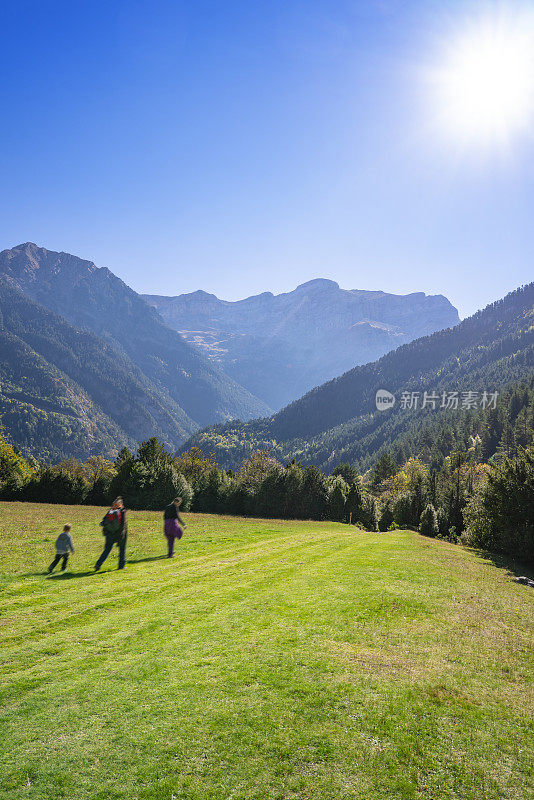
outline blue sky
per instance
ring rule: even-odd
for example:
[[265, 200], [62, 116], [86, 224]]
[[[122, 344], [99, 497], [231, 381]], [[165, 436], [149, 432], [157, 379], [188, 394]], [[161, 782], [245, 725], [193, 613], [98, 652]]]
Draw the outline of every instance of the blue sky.
[[433, 129], [431, 102], [423, 76], [449, 40], [470, 18], [492, 8], [491, 3], [385, 0], [227, 1], [111, 0], [104, 1], [4, 0], [0, 7], [1, 175], [0, 248], [31, 240], [50, 249], [66, 250], [108, 267], [138, 291], [176, 294], [201, 288], [231, 300], [268, 290], [278, 294], [314, 277], [330, 277], [345, 287], [399, 292], [445, 293], [465, 316], [533, 278], [534, 145], [531, 136], [522, 136], [508, 151], [461, 150]]

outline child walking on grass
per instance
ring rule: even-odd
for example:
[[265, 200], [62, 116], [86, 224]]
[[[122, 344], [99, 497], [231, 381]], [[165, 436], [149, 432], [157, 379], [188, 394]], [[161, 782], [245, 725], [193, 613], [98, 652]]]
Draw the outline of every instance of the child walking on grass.
[[72, 537], [70, 533], [71, 529], [71, 524], [65, 524], [62, 532], [56, 540], [55, 545], [56, 555], [49, 567], [48, 573], [52, 573], [56, 565], [62, 560], [61, 570], [65, 572], [70, 552], [74, 552], [74, 547]]

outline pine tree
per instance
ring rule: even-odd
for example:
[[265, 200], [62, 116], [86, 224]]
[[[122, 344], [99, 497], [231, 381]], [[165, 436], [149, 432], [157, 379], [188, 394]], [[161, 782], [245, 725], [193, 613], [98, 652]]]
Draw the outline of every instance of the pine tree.
[[349, 486], [353, 483], [359, 481], [359, 475], [358, 471], [354, 465], [349, 463], [345, 463], [337, 466], [333, 469], [332, 474], [334, 476], [341, 476], [346, 482]]
[[329, 515], [331, 519], [340, 522], [345, 521], [346, 515], [346, 499], [349, 491], [349, 487], [343, 478], [339, 476], [333, 478], [330, 488], [328, 503]]
[[432, 504], [428, 504], [421, 514], [419, 528], [419, 532], [423, 535], [431, 537], [436, 537], [439, 533], [438, 521], [436, 512], [434, 507]]
[[351, 522], [352, 524], [356, 524], [361, 521], [362, 509], [362, 502], [363, 500], [360, 480], [356, 482], [352, 482], [349, 487], [345, 508], [347, 516], [347, 522]]
[[397, 464], [389, 452], [386, 452], [381, 455], [376, 464], [373, 471], [371, 483], [374, 490], [385, 480], [393, 475], [397, 472]]
[[387, 501], [380, 514], [378, 525], [378, 529], [382, 532], [388, 531], [393, 524], [394, 520], [391, 504]]

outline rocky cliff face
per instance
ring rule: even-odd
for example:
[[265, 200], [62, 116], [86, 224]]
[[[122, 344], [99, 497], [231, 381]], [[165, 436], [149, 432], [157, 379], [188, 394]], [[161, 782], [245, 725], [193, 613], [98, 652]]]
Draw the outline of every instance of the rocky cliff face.
[[145, 299], [158, 310], [167, 323], [216, 363], [228, 374], [273, 408], [278, 409], [320, 384], [347, 371], [357, 365], [373, 361], [398, 346], [414, 339], [457, 324], [459, 320], [457, 311], [444, 296], [428, 296], [421, 292], [400, 296], [379, 291], [345, 290], [332, 280], [316, 279], [299, 286], [292, 292], [276, 295], [268, 292], [236, 302], [225, 301], [203, 291], [172, 297], [145, 295]]

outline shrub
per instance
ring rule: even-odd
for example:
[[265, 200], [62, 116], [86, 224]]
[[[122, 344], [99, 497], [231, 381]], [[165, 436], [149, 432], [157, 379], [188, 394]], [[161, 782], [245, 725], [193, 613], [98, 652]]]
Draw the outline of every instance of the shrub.
[[457, 530], [455, 526], [451, 526], [448, 531], [447, 536], [443, 537], [452, 543], [456, 543], [461, 539], [458, 535]]

